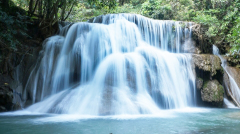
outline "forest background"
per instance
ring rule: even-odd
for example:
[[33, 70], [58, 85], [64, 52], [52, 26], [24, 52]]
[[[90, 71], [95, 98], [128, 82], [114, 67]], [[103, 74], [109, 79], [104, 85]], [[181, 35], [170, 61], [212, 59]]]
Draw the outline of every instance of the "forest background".
[[[199, 23], [203, 32], [203, 38], [208, 41], [209, 44], [214, 44], [220, 47], [222, 53], [235, 59], [240, 59], [240, 0], [116, 0], [39, 0], [1, 0], [0, 5], [0, 73], [5, 74], [9, 74], [17, 65], [21, 63], [24, 56], [31, 55], [31, 48], [35, 45], [39, 45], [46, 38], [55, 34], [58, 29], [58, 22], [62, 21], [75, 22], [81, 22], [97, 16], [112, 13], [129, 13], [140, 14], [147, 17], [155, 19], [164, 20], [189, 21]], [[12, 61], [14, 57], [19, 57], [14, 59], [14, 64]]]

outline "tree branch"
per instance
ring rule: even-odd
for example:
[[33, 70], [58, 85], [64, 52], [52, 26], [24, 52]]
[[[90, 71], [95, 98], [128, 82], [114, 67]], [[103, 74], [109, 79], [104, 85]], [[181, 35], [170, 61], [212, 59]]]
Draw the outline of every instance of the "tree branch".
[[39, 0], [37, 0], [35, 6], [33, 10], [30, 14], [31, 17], [35, 11], [38, 4]]
[[69, 16], [72, 11], [74, 4], [72, 4], [72, 6], [66, 17], [65, 17], [63, 21], [65, 21]]

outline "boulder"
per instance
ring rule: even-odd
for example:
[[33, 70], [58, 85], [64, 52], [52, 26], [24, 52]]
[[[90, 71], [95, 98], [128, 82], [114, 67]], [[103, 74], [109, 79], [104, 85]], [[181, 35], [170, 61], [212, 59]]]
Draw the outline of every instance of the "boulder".
[[192, 61], [194, 66], [199, 68], [201, 70], [205, 71], [210, 72], [211, 76], [213, 76], [217, 74], [217, 70], [221, 70], [222, 69], [221, 65], [221, 61], [218, 56], [209, 54], [193, 54], [192, 57]]
[[216, 80], [213, 80], [205, 82], [203, 88], [201, 92], [201, 97], [203, 101], [207, 102], [211, 102], [219, 104], [222, 104], [223, 100], [224, 90], [222, 85]]

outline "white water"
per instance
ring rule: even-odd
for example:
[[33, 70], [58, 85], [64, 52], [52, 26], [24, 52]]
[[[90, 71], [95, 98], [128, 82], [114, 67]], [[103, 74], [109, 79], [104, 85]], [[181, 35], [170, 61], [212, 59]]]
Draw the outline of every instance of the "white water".
[[224, 105], [228, 108], [237, 108], [233, 103], [226, 98], [224, 96]]
[[[238, 86], [237, 85], [237, 84], [233, 78], [230, 74], [228, 69], [227, 62], [219, 53], [219, 49], [214, 45], [213, 46], [213, 54], [218, 56], [221, 60], [222, 64], [220, 65], [222, 66], [224, 70], [227, 74], [229, 78], [230, 86], [229, 84], [230, 89], [229, 90], [228, 85], [226, 86], [228, 94], [230, 94], [230, 95], [235, 102], [236, 103], [240, 106], [239, 103], [240, 105], [240, 90]], [[234, 108], [237, 107], [226, 98], [224, 98], [224, 104], [229, 108]], [[224, 83], [227, 84], [229, 83]]]
[[95, 18], [92, 23], [77, 23], [71, 26], [66, 35], [66, 28], [63, 28], [64, 32], [60, 32], [60, 35], [51, 37], [45, 41], [41, 59], [32, 72], [25, 88], [25, 98], [29, 92], [33, 103], [39, 102], [26, 109], [30, 111], [44, 113], [48, 112], [69, 114], [92, 115], [147, 114], [157, 114], [162, 109], [171, 109], [195, 106], [195, 80], [191, 66], [191, 54], [180, 54], [183, 50], [182, 46], [187, 41], [191, 39], [191, 23], [187, 23], [171, 21], [156, 21], [138, 15], [124, 14], [113, 14], [100, 17], [102, 21], [98, 21], [99, 18]]

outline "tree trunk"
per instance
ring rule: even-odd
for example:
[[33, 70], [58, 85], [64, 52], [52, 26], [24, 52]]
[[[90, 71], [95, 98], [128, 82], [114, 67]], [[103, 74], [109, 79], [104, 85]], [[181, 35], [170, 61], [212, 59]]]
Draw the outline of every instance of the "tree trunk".
[[66, 8], [66, 0], [63, 0], [62, 4], [63, 4], [61, 15], [61, 21], [65, 20], [64, 19], [64, 17], [66, 10], [65, 12]]
[[42, 0], [40, 0], [38, 4], [38, 12], [39, 16], [42, 16]]
[[30, 0], [29, 5], [29, 15], [32, 13], [33, 9], [33, 0]]
[[51, 12], [51, 8], [53, 8], [52, 5], [52, 0], [47, 0], [46, 7], [47, 14], [46, 15], [46, 19], [49, 20], [50, 18]]

